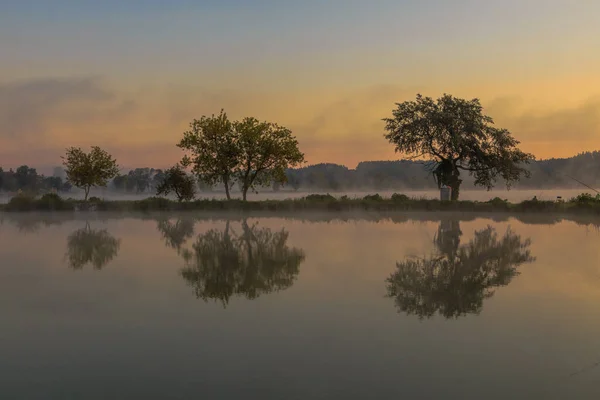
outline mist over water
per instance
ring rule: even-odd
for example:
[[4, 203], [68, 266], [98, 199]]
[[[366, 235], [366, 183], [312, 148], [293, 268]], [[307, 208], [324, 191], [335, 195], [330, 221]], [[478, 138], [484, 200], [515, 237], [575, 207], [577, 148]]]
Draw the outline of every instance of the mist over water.
[[600, 220], [585, 217], [574, 222], [549, 216], [480, 218], [448, 213], [398, 214], [375, 220], [357, 214], [345, 221], [330, 215], [308, 214], [292, 219], [278, 217], [245, 219], [195, 213], [170, 215], [130, 215], [121, 219], [108, 214], [79, 214], [76, 218], [39, 214], [2, 216], [0, 230], [0, 312], [3, 317], [0, 366], [0, 397], [5, 398], [224, 398], [358, 399], [373, 398], [524, 399], [598, 399], [600, 331]]
[[[499, 197], [513, 203], [531, 199], [536, 196], [540, 200], [556, 200], [558, 196], [566, 200], [573, 198], [582, 193], [596, 194], [591, 190], [584, 187], [580, 189], [567, 188], [563, 189], [557, 188], [553, 189], [503, 190], [495, 189], [490, 191], [484, 190], [460, 190], [460, 200], [481, 201], [487, 201], [495, 197]], [[395, 193], [402, 193], [414, 198], [440, 199], [440, 194], [438, 190], [389, 190], [383, 191], [369, 190], [367, 191], [354, 191], [328, 192], [336, 197], [347, 196], [351, 198], [361, 198], [367, 195], [378, 193], [383, 197], [390, 197]], [[248, 193], [248, 200], [252, 201], [269, 200], [279, 200], [300, 198], [315, 193], [325, 194], [327, 191], [284, 191], [263, 191], [258, 193]], [[137, 194], [122, 194], [100, 189], [101, 190], [92, 190], [90, 196], [95, 196], [107, 200], [140, 200], [153, 196], [153, 193]], [[196, 198], [207, 199], [226, 199], [225, 192], [199, 192]], [[61, 194], [64, 198], [84, 199], [83, 193], [74, 192], [67, 194]], [[10, 197], [0, 193], [0, 204], [9, 202]], [[232, 198], [241, 198], [241, 194], [233, 191]], [[176, 197], [168, 197], [174, 200]]]

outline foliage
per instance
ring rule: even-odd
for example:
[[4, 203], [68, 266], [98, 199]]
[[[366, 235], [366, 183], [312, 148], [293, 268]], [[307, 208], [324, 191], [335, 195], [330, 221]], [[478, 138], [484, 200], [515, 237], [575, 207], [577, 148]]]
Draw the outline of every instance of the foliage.
[[121, 241], [109, 234], [107, 230], [95, 230], [91, 229], [88, 223], [85, 227], [74, 232], [68, 237], [67, 252], [66, 256], [70, 267], [74, 269], [81, 269], [88, 263], [98, 270], [102, 268], [115, 257], [118, 253]]
[[91, 187], [100, 186], [106, 186], [107, 182], [118, 174], [119, 169], [115, 160], [104, 150], [97, 146], [93, 146], [90, 153], [85, 153], [82, 149], [73, 147], [67, 149], [66, 154], [63, 158], [68, 181], [75, 186], [84, 189], [85, 193], [85, 200], [87, 200]]
[[489, 201], [489, 202], [494, 208], [503, 209], [509, 209], [510, 207], [510, 205], [506, 199], [502, 199], [498, 197], [494, 197], [494, 198]]
[[286, 170], [303, 162], [305, 157], [298, 147], [298, 142], [289, 129], [270, 122], [262, 122], [254, 118], [248, 117], [239, 122], [235, 122], [235, 130], [238, 135], [239, 161], [235, 169], [235, 176], [241, 183], [243, 200], [247, 200], [247, 193], [249, 189], [256, 190], [256, 186], [267, 186], [274, 182], [282, 184], [287, 181]]
[[7, 204], [5, 209], [8, 211], [30, 211], [35, 210], [35, 199], [33, 196], [25, 195], [18, 195], [11, 198]]
[[[396, 161], [376, 161], [360, 162], [355, 169], [349, 169], [342, 165], [324, 163], [286, 170], [288, 185], [295, 190], [302, 189], [306, 190], [335, 191], [372, 190], [384, 191], [397, 190], [426, 190], [438, 188], [436, 181], [430, 178], [431, 163], [418, 160], [400, 160]], [[512, 183], [514, 187], [521, 189], [534, 188], [583, 188], [582, 184], [570, 177], [574, 177], [589, 185], [600, 187], [600, 151], [583, 153], [571, 158], [532, 161], [524, 166], [530, 173], [530, 178]], [[461, 175], [462, 187], [474, 187], [475, 179], [472, 175]]]
[[335, 197], [328, 193], [329, 194], [311, 194], [304, 197], [305, 200], [310, 201], [335, 201], [336, 199]]
[[394, 202], [400, 203], [409, 201], [410, 199], [407, 195], [396, 193], [394, 193], [393, 195], [392, 193], [391, 200]]
[[479, 99], [463, 100], [446, 94], [435, 102], [432, 98], [417, 95], [416, 101], [398, 102], [392, 118], [386, 118], [386, 139], [396, 146], [396, 151], [408, 154], [414, 157], [428, 157], [433, 158], [432, 172], [439, 186], [446, 185], [452, 187], [452, 199], [457, 200], [461, 183], [460, 172], [465, 170], [474, 176], [475, 184], [491, 189], [499, 177], [505, 180], [507, 187], [519, 180], [522, 175], [529, 176], [529, 172], [523, 165], [529, 163], [535, 156], [523, 152], [516, 147], [519, 143], [507, 130], [494, 127], [492, 118], [483, 114]]
[[177, 146], [189, 153], [184, 156], [181, 163], [183, 167], [191, 166], [193, 173], [202, 181], [211, 186], [219, 182], [224, 184], [228, 200], [230, 197], [230, 189], [234, 182], [234, 171], [239, 162], [238, 136], [234, 129], [233, 124], [228, 118], [225, 112], [221, 110], [220, 114], [215, 117], [214, 113], [211, 117], [202, 116], [199, 120], [195, 118], [190, 124], [190, 129], [184, 133], [183, 137]]
[[600, 193], [593, 196], [591, 194], [587, 193], [583, 193], [570, 200], [576, 203], [585, 205], [592, 204], [600, 204]]
[[224, 185], [227, 199], [231, 199], [230, 190], [236, 181], [240, 184], [243, 200], [246, 200], [248, 191], [274, 184], [284, 184], [287, 180], [286, 170], [304, 161], [304, 156], [299, 150], [297, 141], [289, 129], [267, 122], [261, 122], [254, 118], [246, 118], [241, 121], [230, 121], [222, 109], [220, 114], [193, 120], [178, 146], [187, 152], [181, 161], [182, 167], [190, 167], [199, 180], [210, 186], [220, 183]]
[[364, 196], [363, 200], [370, 201], [383, 201], [383, 199], [380, 194], [375, 193], [377, 194], [369, 195]]
[[[186, 202], [172, 201], [166, 198], [154, 197], [132, 201], [102, 201], [96, 202], [68, 199], [62, 200], [61, 205], [51, 208], [42, 200], [26, 195], [15, 196], [8, 204], [0, 204], [0, 210], [8, 211], [61, 210], [89, 210], [122, 212], [133, 211], [196, 211], [219, 212], [248, 212], [257, 211], [280, 212], [325, 211], [338, 212], [363, 211], [382, 213], [397, 211], [424, 211], [471, 212], [490, 213], [488, 212], [519, 214], [527, 213], [566, 214], [575, 214], [600, 215], [600, 201], [581, 203], [574, 199], [569, 201], [541, 201], [535, 198], [518, 203], [511, 203], [497, 198], [487, 202], [469, 201], [442, 202], [438, 199], [418, 199], [399, 194], [390, 198], [382, 198], [375, 201], [362, 198], [351, 198], [342, 196], [338, 199], [329, 194], [312, 194], [303, 198], [280, 200], [251, 201], [233, 200], [203, 199]], [[376, 194], [369, 199], [379, 199]]]
[[177, 165], [165, 171], [164, 178], [157, 188], [157, 195], [167, 195], [172, 192], [174, 192], [179, 202], [192, 200], [195, 196], [196, 189], [195, 184], [195, 180], [190, 176], [178, 165]]
[[62, 178], [58, 176], [46, 176], [38, 174], [36, 169], [28, 167], [27, 165], [22, 165], [15, 170], [11, 169], [6, 171], [0, 167], [0, 191], [11, 192], [17, 192], [26, 193], [32, 195], [53, 191], [69, 191], [70, 187], [67, 183], [63, 182]]
[[43, 195], [40, 199], [35, 202], [35, 207], [37, 210], [48, 211], [58, 211], [71, 210], [73, 209], [73, 205], [62, 198], [57, 194], [53, 193], [48, 193]]
[[434, 242], [439, 249], [436, 253], [428, 257], [420, 259], [409, 259], [397, 264], [395, 272], [386, 280], [388, 296], [393, 298], [399, 311], [422, 318], [429, 318], [438, 313], [447, 318], [455, 318], [472, 313], [477, 314], [481, 311], [484, 300], [493, 296], [495, 288], [507, 285], [517, 275], [519, 266], [534, 260], [529, 251], [530, 239], [524, 240], [509, 229], [499, 238], [495, 229], [489, 226], [485, 229], [475, 232], [474, 239], [465, 245], [459, 246], [461, 232], [457, 221], [448, 221], [446, 228], [441, 224]]
[[[161, 211], [168, 210], [172, 208], [171, 206], [173, 202], [168, 199], [161, 197], [152, 197], [137, 201], [133, 204], [133, 210], [146, 211]], [[173, 204], [180, 205], [182, 204], [178, 199], [178, 203]]]
[[150, 191], [155, 191], [164, 178], [164, 174], [161, 169], [147, 168], [136, 168], [131, 170], [126, 174], [120, 174], [114, 177], [112, 181], [112, 186], [116, 191], [132, 193], [132, 192], [139, 193], [144, 193]]

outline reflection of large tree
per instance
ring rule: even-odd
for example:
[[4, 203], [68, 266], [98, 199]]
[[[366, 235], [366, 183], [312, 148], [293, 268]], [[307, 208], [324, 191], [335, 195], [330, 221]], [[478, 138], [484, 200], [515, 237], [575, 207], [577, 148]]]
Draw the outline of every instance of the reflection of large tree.
[[454, 318], [471, 313], [477, 314], [481, 311], [484, 300], [493, 296], [495, 288], [507, 285], [518, 274], [517, 267], [534, 260], [529, 251], [530, 239], [524, 240], [509, 229], [500, 237], [492, 226], [476, 232], [474, 237], [468, 244], [460, 245], [461, 232], [458, 221], [445, 221], [441, 223], [434, 241], [438, 250], [434, 255], [421, 259], [409, 259], [397, 264], [397, 269], [387, 280], [388, 296], [393, 297], [399, 311], [422, 318], [431, 317], [437, 312], [447, 318]]
[[89, 263], [96, 269], [101, 269], [117, 255], [120, 247], [120, 240], [109, 234], [107, 230], [97, 230], [91, 229], [89, 223], [86, 223], [86, 227], [73, 232], [68, 238], [67, 251], [67, 258], [70, 267], [74, 269], [82, 269], [85, 265]]
[[287, 245], [289, 233], [283, 229], [275, 232], [267, 228], [260, 228], [256, 225], [250, 226], [244, 220], [241, 234], [235, 234], [228, 221], [223, 231], [213, 229], [199, 236], [190, 250], [182, 251], [186, 266], [180, 271], [183, 278], [192, 286], [197, 297], [206, 301], [210, 299], [220, 300], [225, 306], [233, 295], [244, 296], [249, 299], [254, 299], [264, 294], [285, 289], [291, 286], [299, 271], [299, 266], [306, 256], [301, 249], [291, 248]]

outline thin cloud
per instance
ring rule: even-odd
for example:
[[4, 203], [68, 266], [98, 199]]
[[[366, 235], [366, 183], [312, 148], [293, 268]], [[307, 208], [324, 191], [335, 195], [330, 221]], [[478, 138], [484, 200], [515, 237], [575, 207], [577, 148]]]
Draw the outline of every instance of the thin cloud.
[[134, 110], [136, 104], [131, 100], [118, 100], [116, 94], [106, 89], [98, 78], [51, 78], [12, 83], [0, 84], [0, 139], [7, 140], [22, 140], [32, 138], [38, 139], [46, 137], [52, 128], [59, 125], [73, 125], [87, 123], [98, 123], [108, 119], [121, 118]]

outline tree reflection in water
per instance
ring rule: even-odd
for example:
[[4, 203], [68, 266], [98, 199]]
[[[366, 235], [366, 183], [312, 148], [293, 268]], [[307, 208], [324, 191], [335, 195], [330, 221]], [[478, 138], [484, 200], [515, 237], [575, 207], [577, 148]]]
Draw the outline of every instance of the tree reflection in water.
[[484, 300], [493, 296], [495, 288], [507, 285], [518, 273], [517, 268], [521, 265], [535, 260], [530, 253], [530, 239], [523, 239], [509, 228], [503, 236], [499, 237], [495, 229], [490, 226], [480, 231], [476, 231], [473, 239], [465, 245], [460, 245], [461, 230], [457, 220], [448, 220], [441, 223], [434, 241], [437, 248], [437, 253], [422, 259], [408, 259], [397, 264], [396, 270], [387, 280], [387, 295], [395, 299], [395, 303], [399, 312], [404, 312], [409, 315], [417, 315], [420, 319], [432, 317], [437, 313], [447, 318], [456, 318], [470, 314], [480, 314]]
[[176, 250], [180, 253], [183, 245], [190, 239], [193, 237], [194, 233], [195, 218], [178, 218], [173, 224], [168, 218], [157, 220], [157, 228], [161, 234], [167, 246]]
[[[228, 220], [224, 230], [212, 229], [196, 238], [191, 250], [185, 249], [179, 251], [186, 265], [180, 272], [182, 276], [194, 290], [196, 296], [206, 301], [210, 300], [221, 301], [225, 307], [232, 296], [243, 296], [249, 299], [255, 299], [261, 295], [285, 289], [292, 285], [299, 272], [299, 266], [306, 257], [301, 249], [290, 247], [287, 244], [289, 233], [284, 229], [274, 232], [268, 228], [259, 228], [257, 224], [250, 226], [245, 220], [241, 224], [241, 233], [237, 235]], [[163, 230], [163, 234], [175, 231]]]
[[107, 230], [97, 230], [91, 229], [89, 223], [85, 223], [87, 227], [77, 230], [68, 236], [67, 249], [66, 257], [71, 268], [76, 269], [81, 269], [89, 263], [97, 270], [101, 269], [117, 255], [119, 250], [121, 241], [109, 234]]

